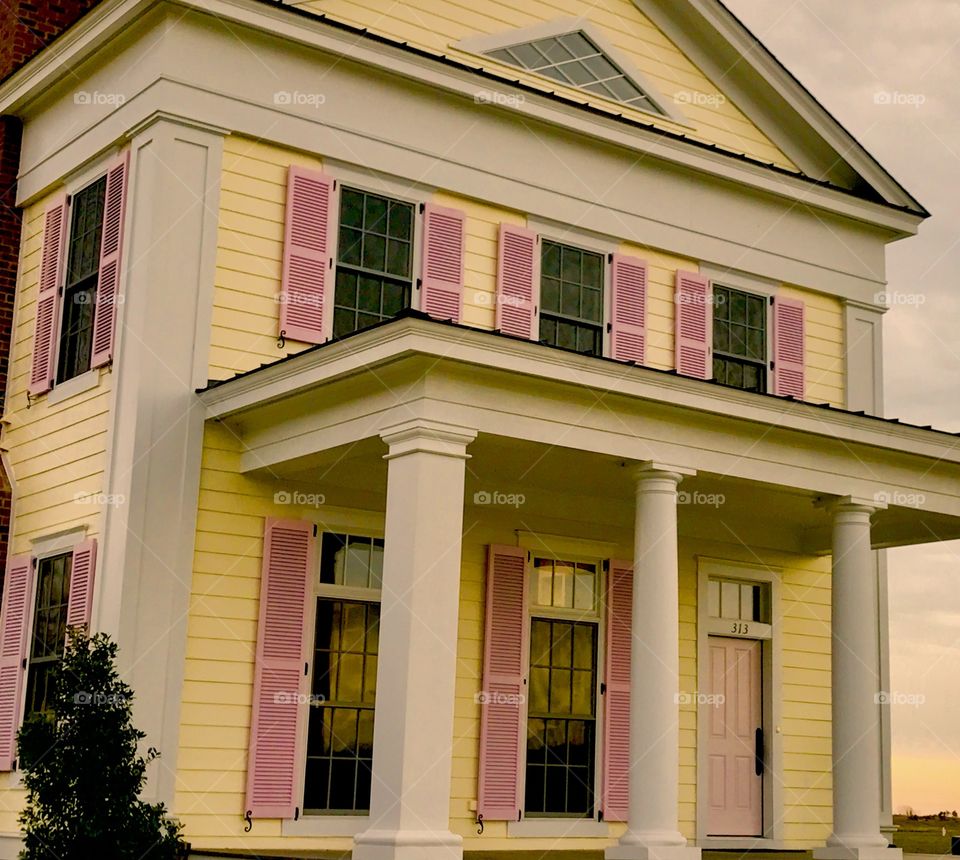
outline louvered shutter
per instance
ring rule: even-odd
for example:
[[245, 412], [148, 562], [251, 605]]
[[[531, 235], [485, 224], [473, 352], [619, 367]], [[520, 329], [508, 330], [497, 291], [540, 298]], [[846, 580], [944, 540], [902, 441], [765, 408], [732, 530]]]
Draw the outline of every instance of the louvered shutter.
[[528, 229], [504, 223], [500, 227], [495, 323], [496, 328], [503, 333], [529, 339], [538, 339], [538, 313], [540, 261], [537, 233]]
[[2, 611], [0, 615], [0, 771], [9, 771], [13, 769], [16, 756], [16, 737], [19, 726], [27, 640], [27, 628], [30, 621], [33, 577], [32, 559], [28, 556], [11, 557], [8, 563], [4, 586]]
[[675, 346], [676, 370], [683, 375], [705, 379], [713, 378], [710, 344], [712, 337], [712, 293], [710, 280], [697, 273], [677, 271], [675, 300], [676, 312]]
[[288, 175], [281, 290], [280, 333], [284, 338], [315, 344], [324, 342], [332, 283], [332, 230], [335, 222], [334, 207], [334, 180], [324, 174], [296, 166], [291, 166]]
[[117, 158], [109, 168], [107, 173], [98, 282], [96, 290], [91, 367], [100, 367], [110, 362], [113, 356], [116, 324], [116, 311], [122, 270], [121, 261], [129, 167], [129, 150]]
[[28, 390], [31, 395], [43, 394], [53, 386], [56, 347], [59, 325], [60, 291], [66, 254], [66, 237], [68, 226], [68, 203], [66, 197], [61, 197], [45, 211], [36, 311], [35, 332]]
[[606, 648], [604, 714], [603, 773], [601, 793], [601, 806], [605, 821], [627, 821], [629, 805], [630, 747], [630, 690], [633, 587], [633, 568], [629, 561], [610, 561], [608, 566], [606, 612]]
[[265, 532], [255, 676], [247, 778], [246, 809], [256, 818], [292, 818], [296, 809], [299, 727], [305, 708], [299, 701], [304, 674], [304, 622], [315, 557], [314, 526], [308, 522], [267, 519]]
[[457, 322], [461, 320], [464, 283], [465, 215], [462, 211], [425, 203], [423, 214], [423, 244], [421, 264], [421, 310], [435, 318]]
[[97, 543], [95, 539], [90, 539], [80, 543], [74, 548], [71, 561], [70, 582], [67, 615], [67, 627], [89, 628], [91, 617], [94, 578], [95, 572]]
[[773, 304], [774, 330], [773, 346], [774, 364], [773, 372], [774, 380], [774, 393], [781, 396], [791, 396], [803, 400], [805, 391], [805, 307], [802, 301], [775, 296]]
[[526, 590], [525, 586], [526, 550], [517, 547], [490, 546], [488, 558], [485, 614], [484, 662], [481, 713], [478, 812], [485, 820], [516, 820], [521, 807], [520, 788], [520, 769], [524, 732], [525, 670]]
[[646, 332], [646, 309], [648, 270], [645, 262], [636, 258], [620, 254], [613, 254], [612, 270], [611, 353], [613, 359], [643, 364], [645, 356]]

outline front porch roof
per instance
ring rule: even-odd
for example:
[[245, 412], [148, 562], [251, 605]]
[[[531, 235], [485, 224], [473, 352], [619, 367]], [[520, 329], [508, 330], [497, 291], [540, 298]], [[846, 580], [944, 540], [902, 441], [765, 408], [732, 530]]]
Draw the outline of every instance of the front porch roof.
[[476, 429], [481, 435], [471, 448], [476, 474], [500, 488], [511, 487], [547, 499], [575, 475], [583, 499], [631, 497], [627, 465], [644, 459], [683, 465], [699, 473], [685, 487], [738, 500], [742, 517], [767, 517], [799, 534], [797, 550], [829, 552], [829, 519], [816, 505], [844, 495], [874, 501], [882, 510], [875, 518], [873, 535], [876, 548], [960, 538], [960, 444], [956, 435], [814, 404], [740, 391], [667, 372], [574, 354], [480, 330], [437, 322], [414, 313], [314, 348], [199, 391], [208, 418], [227, 423], [242, 442], [241, 468], [246, 474], [307, 481], [318, 474], [371, 488], [383, 486], [381, 431], [414, 417]]

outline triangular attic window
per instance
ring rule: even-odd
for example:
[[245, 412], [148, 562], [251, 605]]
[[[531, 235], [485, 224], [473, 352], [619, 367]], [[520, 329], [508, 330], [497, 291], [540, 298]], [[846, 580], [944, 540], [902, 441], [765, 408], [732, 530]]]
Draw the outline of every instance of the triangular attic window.
[[502, 62], [549, 77], [561, 82], [643, 110], [664, 115], [663, 111], [636, 82], [627, 74], [581, 29], [560, 35], [551, 36], [488, 51], [487, 55]]

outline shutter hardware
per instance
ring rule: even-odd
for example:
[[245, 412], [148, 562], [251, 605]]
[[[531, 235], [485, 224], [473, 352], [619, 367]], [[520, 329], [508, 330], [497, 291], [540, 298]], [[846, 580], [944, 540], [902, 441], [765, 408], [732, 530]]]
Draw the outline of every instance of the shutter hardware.
[[252, 811], [248, 809], [242, 819], [246, 822], [246, 824], [243, 831], [249, 833], [252, 829], [253, 825], [252, 816]]
[[600, 687], [600, 693], [601, 695], [605, 695], [607, 688], [607, 686], [605, 682], [601, 682]]
[[478, 813], [476, 817], [475, 822], [478, 826], [477, 834], [482, 835], [484, 831], [484, 824], [483, 817], [482, 813]]

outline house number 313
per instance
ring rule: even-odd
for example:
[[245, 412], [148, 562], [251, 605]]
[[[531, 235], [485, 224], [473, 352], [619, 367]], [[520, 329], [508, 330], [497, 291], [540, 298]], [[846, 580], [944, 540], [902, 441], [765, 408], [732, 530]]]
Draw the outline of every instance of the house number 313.
[[743, 635], [747, 635], [749, 632], [749, 624], [745, 623], [733, 623], [731, 632], [735, 634]]

